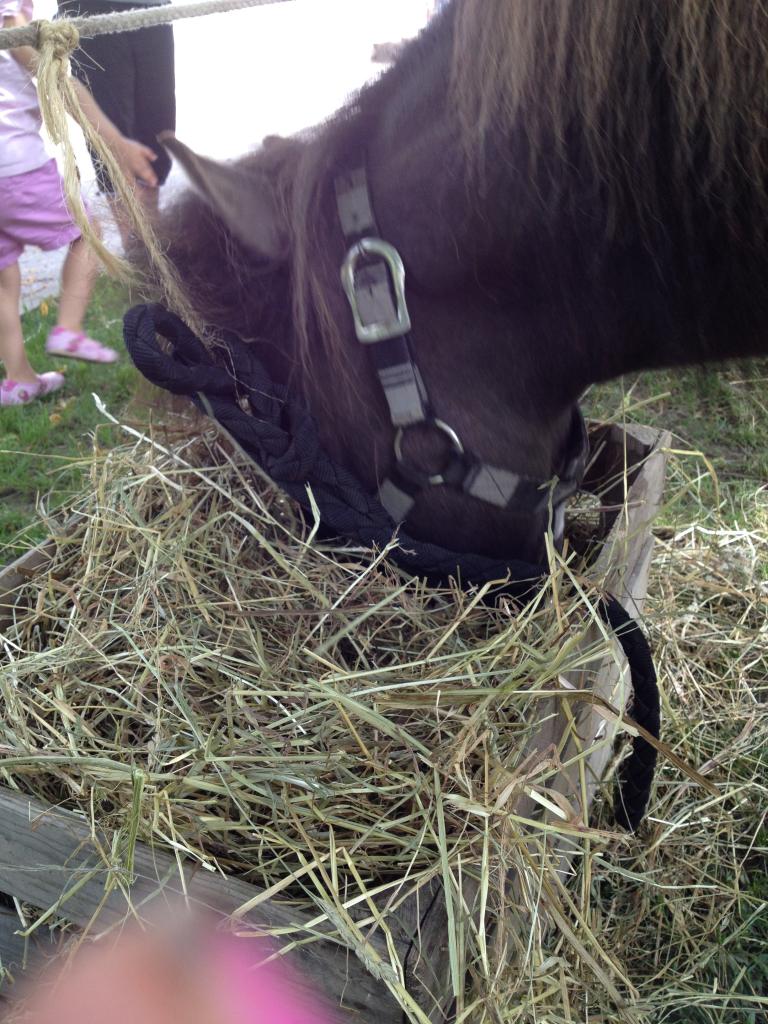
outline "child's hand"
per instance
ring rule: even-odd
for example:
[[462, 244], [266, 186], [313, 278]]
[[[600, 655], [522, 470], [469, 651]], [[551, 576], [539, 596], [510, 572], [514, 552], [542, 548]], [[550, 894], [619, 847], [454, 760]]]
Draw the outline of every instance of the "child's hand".
[[132, 139], [122, 138], [115, 144], [114, 149], [115, 156], [121, 168], [130, 179], [136, 179], [146, 186], [154, 188], [158, 186], [158, 180], [151, 165], [157, 158], [157, 154], [150, 148]]

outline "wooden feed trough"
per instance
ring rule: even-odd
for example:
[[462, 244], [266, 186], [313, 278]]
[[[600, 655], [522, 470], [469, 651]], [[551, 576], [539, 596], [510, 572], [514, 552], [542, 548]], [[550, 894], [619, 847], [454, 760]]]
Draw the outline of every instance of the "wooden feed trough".
[[[468, 879], [464, 890], [449, 893], [449, 908], [438, 871], [431, 887], [423, 887], [388, 916], [389, 940], [377, 926], [377, 910], [365, 905], [350, 911], [346, 926], [363, 944], [365, 956], [351, 954], [322, 914], [313, 919], [241, 880], [209, 872], [169, 851], [137, 844], [132, 877], [114, 870], [110, 858], [112, 835], [92, 831], [85, 817], [45, 805], [8, 788], [0, 788], [0, 928], [1, 994], [12, 999], [15, 979], [25, 970], [39, 967], [87, 925], [92, 937], [157, 902], [182, 896], [238, 918], [256, 930], [265, 928], [278, 944], [291, 945], [290, 960], [341, 1009], [341, 1019], [376, 1024], [397, 1024], [406, 1019], [437, 1022], [450, 1021], [457, 980], [446, 938], [448, 914], [466, 918], [475, 913], [475, 888]], [[592, 429], [593, 458], [586, 487], [600, 498], [602, 522], [595, 572], [633, 615], [642, 611], [653, 544], [650, 525], [661, 500], [668, 435], [647, 428], [610, 426]], [[585, 822], [613, 751], [617, 723], [592, 704], [551, 697], [536, 704], [542, 719], [526, 751], [532, 761], [556, 755], [566, 766], [549, 782], [555, 804], [559, 793]], [[0, 573], [0, 631], [6, 630], [25, 583], [45, 572], [55, 546], [50, 541], [30, 551]], [[614, 656], [560, 681], [565, 685], [589, 688], [623, 711], [628, 697], [627, 673]], [[42, 925], [27, 937], [14, 903], [48, 912]], [[550, 811], [523, 793], [513, 807], [520, 817], [542, 820]], [[556, 852], [562, 876], [579, 847], [578, 834], [571, 841], [559, 834]], [[71, 923], [72, 927], [50, 933], [44, 925], [48, 918]], [[391, 992], [393, 983], [411, 1008], [406, 1017]], [[400, 963], [400, 979], [392, 966], [394, 955]], [[587, 755], [575, 760], [570, 755], [587, 749]]]

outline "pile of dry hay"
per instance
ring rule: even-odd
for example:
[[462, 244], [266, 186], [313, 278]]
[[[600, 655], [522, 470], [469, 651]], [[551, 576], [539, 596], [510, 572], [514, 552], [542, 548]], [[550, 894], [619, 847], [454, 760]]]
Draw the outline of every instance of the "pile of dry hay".
[[[348, 907], [374, 891], [389, 896], [441, 877], [451, 887], [463, 873], [474, 873], [485, 897], [476, 930], [455, 919], [474, 986], [460, 1010], [467, 1021], [651, 1020], [654, 1006], [689, 1006], [691, 998], [726, 1006], [723, 993], [701, 992], [694, 965], [707, 929], [742, 896], [719, 881], [721, 845], [734, 864], [748, 854], [740, 827], [756, 801], [754, 750], [768, 726], [756, 703], [742, 699], [765, 668], [765, 623], [759, 619], [754, 583], [738, 561], [723, 574], [718, 546], [692, 532], [670, 539], [656, 568], [654, 620], [667, 693], [693, 700], [689, 676], [703, 693], [693, 708], [666, 709], [678, 750], [722, 779], [722, 799], [708, 801], [675, 770], [664, 770], [651, 833], [639, 843], [582, 823], [577, 808], [564, 802], [538, 826], [515, 812], [522, 795], [551, 807], [544, 787], [558, 769], [556, 756], [531, 765], [524, 755], [552, 683], [596, 656], [582, 644], [590, 617], [584, 591], [562, 593], [562, 565], [541, 599], [525, 609], [483, 606], [480, 593], [429, 590], [393, 570], [384, 556], [322, 544], [274, 488], [211, 433], [169, 448], [145, 440], [93, 457], [90, 489], [76, 506], [48, 578], [29, 586], [30, 609], [6, 636], [0, 738], [3, 781], [46, 800], [75, 807], [125, 834], [187, 852], [190, 857], [269, 888], [311, 911]], [[560, 836], [578, 837], [577, 885], [566, 890], [555, 870]], [[721, 648], [735, 634], [718, 619], [723, 606], [738, 606], [739, 647]], [[726, 704], [736, 731], [726, 751], [713, 738]], [[560, 927], [554, 934], [540, 927], [538, 899], [542, 891]], [[663, 613], [685, 593], [689, 608], [683, 630]], [[725, 687], [712, 658], [725, 659], [739, 685]], [[510, 894], [501, 882], [512, 870], [528, 882]], [[526, 923], [524, 933], [509, 928], [511, 899], [513, 917]]]

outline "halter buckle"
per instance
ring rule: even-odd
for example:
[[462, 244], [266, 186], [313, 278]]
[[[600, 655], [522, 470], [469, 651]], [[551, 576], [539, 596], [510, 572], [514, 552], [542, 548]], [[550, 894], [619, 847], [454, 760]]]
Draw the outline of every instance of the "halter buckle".
[[[405, 335], [412, 327], [405, 299], [405, 270], [402, 259], [395, 247], [379, 238], [365, 237], [350, 248], [341, 266], [341, 281], [352, 311], [357, 339], [364, 344], [372, 344]], [[378, 257], [388, 271], [395, 302], [391, 318], [364, 323], [360, 314], [356, 284], [357, 264], [366, 257]]]

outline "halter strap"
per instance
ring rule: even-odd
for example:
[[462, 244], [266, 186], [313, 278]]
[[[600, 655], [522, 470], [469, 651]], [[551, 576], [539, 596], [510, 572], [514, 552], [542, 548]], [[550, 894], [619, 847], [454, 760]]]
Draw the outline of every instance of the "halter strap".
[[[538, 480], [485, 462], [466, 450], [452, 426], [436, 418], [413, 352], [405, 290], [405, 267], [396, 248], [381, 238], [375, 219], [365, 166], [338, 175], [334, 182], [338, 220], [349, 248], [341, 267], [341, 280], [351, 308], [357, 340], [366, 346], [386, 399], [395, 433], [393, 468], [379, 486], [379, 500], [398, 524], [406, 521], [420, 493], [432, 486], [448, 486], [501, 510], [513, 506], [534, 516], [551, 501], [554, 515], [553, 534], [558, 547], [563, 539], [565, 502], [577, 490], [583, 477], [588, 449], [587, 433], [579, 407], [575, 405], [562, 470], [554, 484], [549, 480]], [[406, 460], [403, 451], [403, 432], [418, 425], [441, 433], [450, 447], [442, 465], [434, 472], [425, 471]]]

